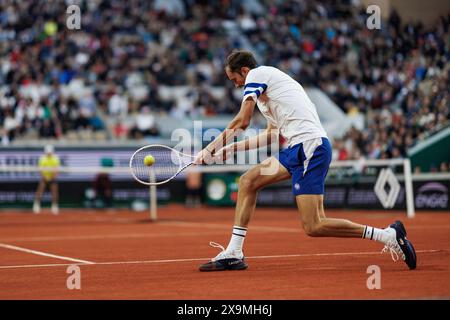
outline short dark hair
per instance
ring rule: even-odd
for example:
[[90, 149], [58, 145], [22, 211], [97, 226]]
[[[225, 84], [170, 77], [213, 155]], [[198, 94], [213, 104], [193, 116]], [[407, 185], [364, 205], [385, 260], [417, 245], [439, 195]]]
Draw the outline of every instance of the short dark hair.
[[248, 67], [249, 69], [253, 69], [257, 67], [256, 59], [250, 51], [240, 50], [234, 50], [227, 56], [225, 66], [226, 67], [228, 66], [231, 72], [240, 72], [241, 68], [244, 67]]

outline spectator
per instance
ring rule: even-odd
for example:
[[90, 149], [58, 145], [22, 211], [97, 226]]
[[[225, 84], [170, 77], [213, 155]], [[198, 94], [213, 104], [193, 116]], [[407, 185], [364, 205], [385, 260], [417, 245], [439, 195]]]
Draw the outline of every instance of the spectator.
[[113, 131], [115, 139], [121, 140], [125, 140], [127, 138], [128, 134], [128, 128], [120, 119], [116, 121], [113, 128]]
[[111, 97], [108, 104], [108, 110], [110, 115], [117, 116], [124, 116], [127, 114], [128, 110], [128, 100], [126, 96], [122, 94], [122, 89], [119, 87], [117, 90]]
[[49, 138], [56, 138], [56, 132], [55, 127], [53, 123], [50, 119], [44, 119], [41, 127], [40, 128], [39, 133], [40, 137], [48, 139]]
[[135, 125], [130, 131], [133, 138], [140, 138], [144, 136], [155, 136], [159, 133], [157, 128], [155, 119], [154, 115], [150, 112], [150, 108], [148, 106], [144, 106], [139, 114], [136, 115], [135, 121]]

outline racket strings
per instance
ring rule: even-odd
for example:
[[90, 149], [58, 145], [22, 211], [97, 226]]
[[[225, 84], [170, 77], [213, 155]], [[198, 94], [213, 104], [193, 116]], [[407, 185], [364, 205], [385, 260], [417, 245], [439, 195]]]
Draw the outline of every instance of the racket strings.
[[[158, 146], [150, 146], [137, 152], [131, 160], [131, 168], [136, 178], [146, 183], [157, 183], [165, 181], [172, 178], [179, 171], [181, 167], [185, 165], [186, 160], [178, 154], [178, 152], [168, 147]], [[146, 166], [144, 163], [144, 158], [149, 155], [153, 156], [155, 160], [154, 164], [150, 166]]]

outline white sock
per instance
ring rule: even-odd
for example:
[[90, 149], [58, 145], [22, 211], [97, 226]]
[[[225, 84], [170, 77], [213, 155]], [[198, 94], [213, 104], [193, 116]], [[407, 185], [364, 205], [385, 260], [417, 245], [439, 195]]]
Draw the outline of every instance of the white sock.
[[242, 249], [245, 238], [247, 232], [247, 228], [245, 228], [238, 226], [234, 226], [231, 238], [227, 248], [226, 247], [226, 251], [233, 251], [242, 252]]
[[390, 228], [382, 229], [376, 228], [369, 226], [365, 226], [365, 228], [362, 237], [364, 239], [375, 240], [373, 241], [381, 242], [385, 244], [392, 238], [392, 234], [387, 231]]

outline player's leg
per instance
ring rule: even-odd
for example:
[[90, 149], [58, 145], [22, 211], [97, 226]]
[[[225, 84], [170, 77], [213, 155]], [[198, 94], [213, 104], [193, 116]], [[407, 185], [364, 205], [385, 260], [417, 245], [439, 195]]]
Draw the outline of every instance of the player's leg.
[[44, 180], [43, 176], [39, 182], [38, 187], [36, 191], [35, 196], [33, 207], [33, 212], [36, 213], [40, 213], [41, 209], [41, 200], [43, 192], [45, 191], [46, 183], [45, 178]]
[[258, 191], [265, 186], [281, 181], [285, 180], [290, 178], [290, 174], [286, 168], [280, 164], [279, 160], [274, 157], [270, 157], [258, 165], [248, 171], [240, 177], [238, 187], [238, 195], [235, 213], [234, 225], [230, 241], [226, 249], [219, 245], [212, 243], [216, 246], [220, 247], [224, 250], [217, 256], [209, 262], [200, 266], [200, 271], [210, 271], [237, 270], [246, 269], [248, 265], [244, 262], [242, 249], [249, 222], [254, 213]]
[[305, 232], [310, 236], [345, 237], [361, 238], [363, 234], [365, 226], [343, 219], [326, 218], [323, 206], [323, 195], [319, 194], [306, 194], [296, 196], [296, 200]]
[[410, 269], [416, 268], [416, 256], [415, 251], [410, 241], [406, 237], [406, 230], [401, 222], [397, 221], [386, 228], [381, 229], [370, 226], [358, 224], [348, 220], [344, 219], [327, 218], [324, 213], [323, 204], [323, 195], [306, 194], [308, 195], [300, 195], [296, 196], [296, 200], [305, 232], [310, 236], [315, 237], [340, 237], [361, 238], [381, 242], [386, 246], [384, 250], [390, 250], [394, 260], [397, 260], [399, 256], [403, 259]]
[[310, 236], [317, 237], [345, 237], [362, 238], [377, 241], [383, 243], [392, 253], [402, 257], [411, 269], [414, 269], [416, 265], [415, 251], [412, 245], [406, 238], [406, 232], [402, 223], [398, 221], [383, 229], [358, 224], [344, 219], [326, 218], [323, 206], [324, 182], [331, 159], [331, 147], [327, 139], [323, 139], [319, 145], [311, 147], [313, 143], [305, 142], [299, 151], [303, 165], [294, 169], [292, 172], [294, 185], [293, 192], [296, 197], [296, 200], [305, 232]]
[[51, 209], [52, 213], [56, 215], [57, 214], [59, 213], [59, 205], [58, 207], [59, 199], [59, 190], [58, 185], [56, 181], [52, 181], [50, 182], [50, 186], [52, 197], [52, 202]]
[[271, 184], [288, 179], [290, 178], [290, 174], [286, 168], [282, 166], [277, 158], [271, 157], [253, 168], [240, 177], [238, 187], [238, 195], [235, 212], [234, 225], [232, 235], [226, 251], [233, 251], [243, 256], [242, 249], [243, 244], [246, 234], [248, 225], [253, 215], [255, 210], [258, 191], [264, 187]]
[[[300, 213], [304, 229], [307, 234], [311, 236], [352, 237], [364, 237], [365, 226], [354, 223], [348, 220], [328, 218], [325, 215], [323, 204], [324, 185], [329, 166], [331, 162], [331, 146], [327, 138], [320, 138], [307, 141], [299, 145], [292, 156], [297, 158], [298, 165], [292, 168], [293, 190]], [[380, 237], [385, 236], [382, 233]], [[370, 235], [372, 236], [372, 230]]]
[[270, 157], [258, 165], [248, 171], [240, 177], [238, 187], [238, 196], [236, 206], [234, 224], [242, 228], [247, 228], [249, 222], [255, 210], [257, 195], [259, 190], [268, 185], [285, 180], [290, 179], [290, 174], [286, 168], [280, 164], [279, 160], [274, 157]]

